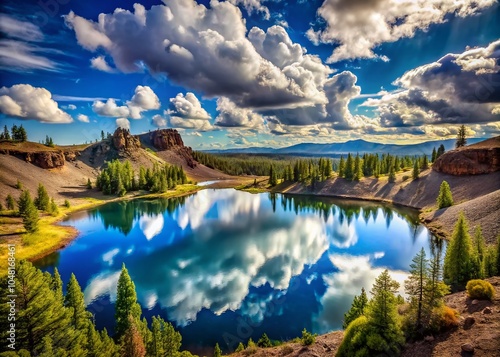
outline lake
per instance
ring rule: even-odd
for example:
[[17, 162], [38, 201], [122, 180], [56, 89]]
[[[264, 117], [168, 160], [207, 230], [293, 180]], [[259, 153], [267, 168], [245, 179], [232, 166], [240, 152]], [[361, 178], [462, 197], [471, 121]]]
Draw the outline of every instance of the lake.
[[122, 263], [126, 265], [135, 284], [139, 301], [147, 318], [158, 314], [172, 322], [183, 335], [183, 348], [200, 354], [212, 349], [217, 341], [227, 351], [251, 337], [256, 341], [265, 331], [271, 339], [286, 340], [299, 336], [303, 328], [320, 334], [341, 328], [343, 315], [349, 309], [353, 296], [359, 294], [362, 286], [369, 291], [376, 277], [386, 268], [403, 285], [412, 258], [423, 246], [428, 256], [435, 247], [434, 240], [427, 229], [419, 223], [416, 211], [376, 203], [304, 196], [290, 196], [265, 193], [252, 194], [231, 189], [207, 189], [186, 197], [166, 199], [138, 200], [110, 203], [88, 211], [76, 213], [61, 224], [75, 226], [80, 232], [78, 238], [65, 248], [37, 262], [38, 267], [51, 272], [57, 267], [65, 284], [73, 271], [84, 291], [85, 299], [98, 327], [113, 331], [116, 287]]

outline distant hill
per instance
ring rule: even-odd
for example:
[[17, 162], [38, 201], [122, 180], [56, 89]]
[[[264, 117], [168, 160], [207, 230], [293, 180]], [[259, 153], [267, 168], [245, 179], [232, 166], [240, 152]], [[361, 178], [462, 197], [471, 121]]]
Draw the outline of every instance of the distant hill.
[[[454, 149], [456, 140], [452, 139], [425, 142], [417, 144], [404, 145], [375, 143], [360, 139], [339, 143], [326, 144], [314, 143], [303, 143], [283, 148], [256, 147], [228, 149], [224, 150], [210, 150], [204, 151], [209, 153], [246, 154], [275, 154], [299, 156], [324, 156], [337, 157], [344, 154], [351, 153], [389, 153], [399, 155], [420, 155], [425, 154], [430, 155], [434, 147], [437, 149], [442, 143], [447, 151]], [[484, 140], [484, 138], [469, 138], [466, 144], [473, 144]]]

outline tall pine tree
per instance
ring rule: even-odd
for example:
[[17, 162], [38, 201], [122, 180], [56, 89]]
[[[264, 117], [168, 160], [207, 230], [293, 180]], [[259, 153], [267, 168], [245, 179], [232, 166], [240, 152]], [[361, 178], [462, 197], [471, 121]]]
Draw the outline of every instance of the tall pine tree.
[[116, 336], [119, 338], [130, 328], [130, 321], [129, 316], [140, 322], [141, 310], [140, 306], [137, 302], [137, 297], [134, 285], [124, 264], [123, 264], [117, 287], [117, 298], [115, 306]]

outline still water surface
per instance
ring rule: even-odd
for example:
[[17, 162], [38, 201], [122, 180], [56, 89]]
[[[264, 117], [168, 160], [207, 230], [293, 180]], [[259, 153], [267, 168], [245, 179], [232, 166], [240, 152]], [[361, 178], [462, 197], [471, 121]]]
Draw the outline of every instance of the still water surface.
[[122, 264], [125, 263], [135, 284], [139, 301], [147, 318], [159, 314], [173, 323], [183, 335], [183, 348], [200, 353], [217, 342], [227, 350], [250, 337], [257, 340], [265, 331], [271, 339], [286, 340], [300, 335], [303, 327], [318, 334], [341, 328], [343, 315], [350, 305], [353, 297], [364, 287], [369, 291], [376, 276], [387, 268], [395, 279], [402, 283], [406, 277], [412, 257], [423, 247], [430, 254], [432, 238], [426, 228], [420, 224], [414, 211], [373, 203], [342, 201], [325, 198], [246, 193], [230, 189], [206, 189], [188, 197], [111, 203], [85, 212], [76, 213], [62, 224], [75, 226], [81, 233], [69, 246], [37, 262], [38, 267], [51, 272], [57, 267], [65, 284], [73, 271], [83, 288], [88, 309], [94, 313], [97, 326], [113, 331], [116, 286]]

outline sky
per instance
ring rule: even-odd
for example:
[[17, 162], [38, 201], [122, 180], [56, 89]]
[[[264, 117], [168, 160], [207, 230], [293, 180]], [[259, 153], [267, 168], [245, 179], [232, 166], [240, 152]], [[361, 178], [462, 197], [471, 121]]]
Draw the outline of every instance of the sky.
[[466, 124], [469, 137], [488, 137], [500, 135], [500, 6], [496, 0], [328, 0], [321, 1], [249, 0], [210, 1], [179, 0], [149, 1], [4, 0], [0, 7], [0, 125], [23, 124], [31, 141], [39, 141], [50, 135], [58, 145], [96, 141], [101, 132], [112, 132], [118, 127], [129, 128], [133, 135], [164, 128], [174, 128], [180, 131], [186, 144], [198, 150], [256, 146], [281, 147], [304, 142], [343, 142], [356, 139], [387, 143], [412, 143], [456, 137], [459, 125]]

